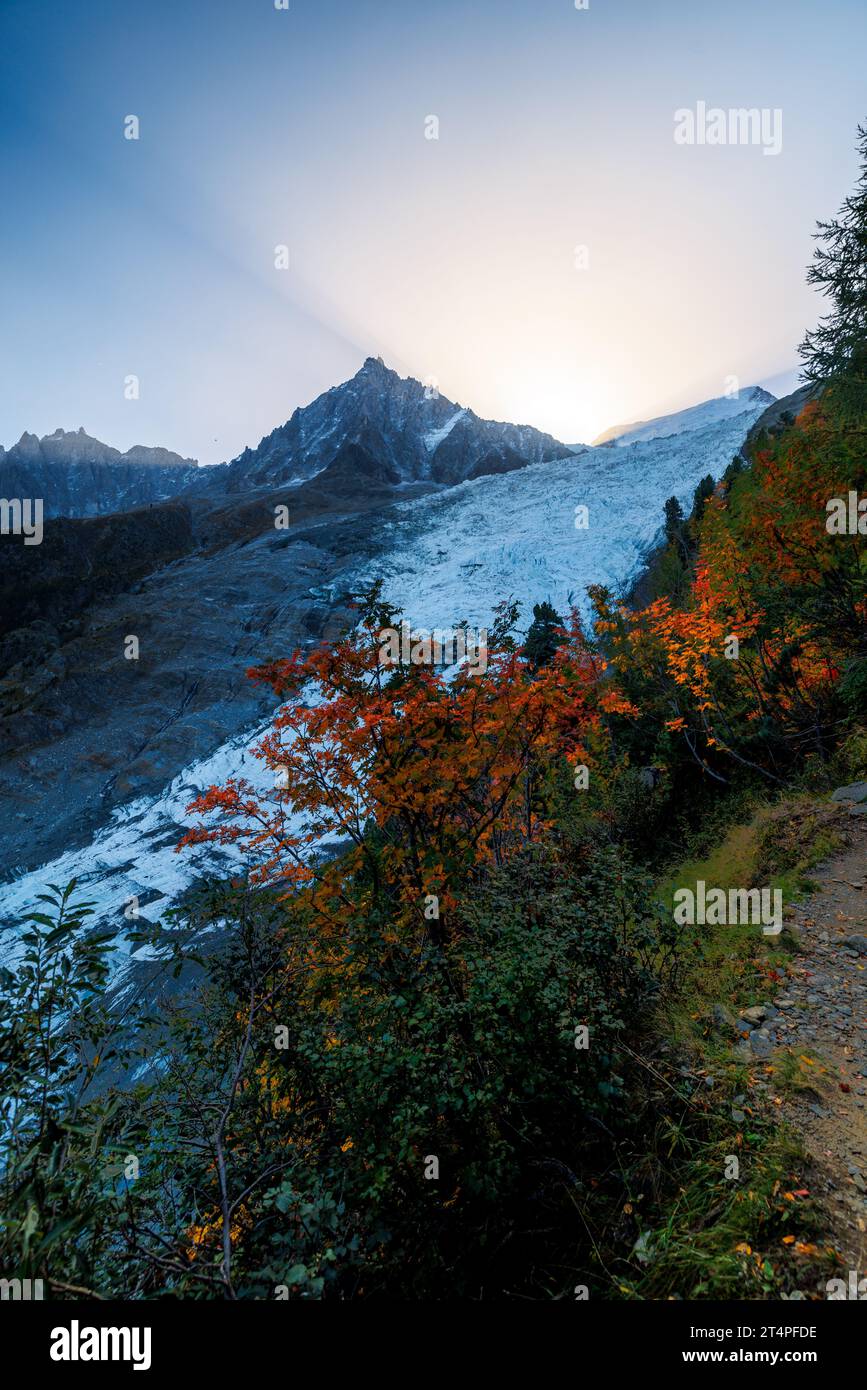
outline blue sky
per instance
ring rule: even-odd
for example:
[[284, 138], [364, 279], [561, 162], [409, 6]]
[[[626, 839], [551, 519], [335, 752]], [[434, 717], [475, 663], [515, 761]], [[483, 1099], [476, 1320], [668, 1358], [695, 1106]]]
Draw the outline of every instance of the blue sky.
[[[270, 0], [157, 0], [128, 6], [102, 0], [3, 0], [0, 12], [0, 131], [3, 370], [0, 376], [0, 442], [8, 447], [21, 433], [79, 426], [115, 445], [161, 444], [209, 462], [231, 457], [376, 352], [403, 373], [436, 378], [443, 392], [485, 415], [539, 425], [570, 441], [588, 438], [615, 421], [640, 418], [722, 393], [729, 378], [788, 385], [798, 342], [822, 308], [803, 280], [816, 219], [832, 215], [856, 178], [855, 126], [867, 117], [867, 9], [862, 0], [732, 0], [723, 6], [684, 0], [591, 0], [587, 12], [556, 0], [292, 0], [283, 12]], [[699, 103], [782, 110], [783, 150], [768, 158], [757, 146], [681, 147], [673, 139], [674, 111]], [[123, 139], [124, 117], [140, 119], [140, 140]], [[289, 270], [274, 268], [277, 245], [289, 247]], [[140, 399], [125, 399], [125, 378], [139, 377]], [[439, 140], [424, 138], [430, 115], [439, 119]], [[577, 269], [577, 246], [587, 246], [587, 268]]]

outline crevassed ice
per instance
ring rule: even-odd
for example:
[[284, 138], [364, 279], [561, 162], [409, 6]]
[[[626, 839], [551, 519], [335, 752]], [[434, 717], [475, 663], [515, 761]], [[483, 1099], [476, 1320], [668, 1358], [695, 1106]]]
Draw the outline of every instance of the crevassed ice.
[[[416, 628], [449, 629], [463, 620], [477, 628], [489, 626], [495, 604], [511, 596], [521, 600], [525, 627], [533, 603], [548, 599], [562, 612], [574, 601], [587, 613], [585, 586], [597, 581], [617, 589], [638, 574], [648, 551], [660, 534], [665, 499], [675, 494], [688, 510], [696, 484], [709, 473], [719, 477], [740, 447], [751, 424], [765, 408], [761, 402], [741, 414], [690, 432], [614, 448], [590, 449], [577, 456], [467, 482], [439, 495], [397, 505], [386, 556], [354, 573], [354, 585], [383, 576], [386, 596]], [[271, 774], [249, 751], [265, 725], [231, 738], [209, 756], [183, 768], [159, 796], [136, 800], [119, 809], [92, 841], [0, 888], [0, 959], [13, 960], [17, 954], [17, 924], [48, 881], [62, 885], [76, 876], [97, 910], [94, 921], [124, 929], [123, 907], [131, 896], [163, 895], [150, 908], [143, 902], [142, 911], [150, 917], [167, 908], [199, 876], [224, 872], [233, 861], [231, 851], [204, 846], [176, 855], [173, 848], [189, 824], [184, 808], [199, 791], [236, 775], [260, 786], [271, 785]], [[589, 529], [575, 529], [575, 506], [588, 507]]]

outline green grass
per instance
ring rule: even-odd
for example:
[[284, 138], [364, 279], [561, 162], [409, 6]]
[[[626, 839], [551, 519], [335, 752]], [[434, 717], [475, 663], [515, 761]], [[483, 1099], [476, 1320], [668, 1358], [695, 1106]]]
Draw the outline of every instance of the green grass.
[[[837, 851], [840, 839], [833, 826], [833, 814], [805, 795], [772, 805], [761, 805], [746, 822], [732, 826], [712, 851], [703, 858], [686, 861], [670, 871], [656, 888], [660, 900], [671, 905], [675, 890], [703, 880], [709, 887], [732, 888], [764, 887], [781, 890], [785, 907], [811, 890], [810, 870]], [[667, 1020], [677, 1041], [695, 1044], [702, 1035], [703, 1014], [718, 1002], [733, 1010], [758, 1002], [778, 988], [790, 960], [792, 943], [784, 931], [780, 937], [765, 936], [757, 927], [704, 926], [696, 928], [699, 957], [684, 998], [669, 1005]]]
[[[686, 1060], [693, 1072], [715, 1078], [707, 1093], [693, 1090], [690, 1105], [662, 1114], [652, 1143], [652, 1161], [668, 1171], [665, 1192], [644, 1215], [649, 1261], [641, 1269], [633, 1259], [629, 1275], [617, 1279], [614, 1296], [691, 1299], [774, 1298], [797, 1289], [811, 1293], [838, 1268], [836, 1252], [818, 1244], [824, 1218], [809, 1194], [809, 1165], [795, 1137], [777, 1119], [772, 1096], [814, 1089], [815, 1083], [797, 1057], [782, 1050], [768, 1063], [746, 1063], [733, 1053], [731, 1038], [712, 1025], [711, 1008], [719, 1002], [733, 1014], [780, 991], [792, 955], [785, 935], [767, 937], [756, 927], [697, 927], [698, 956], [685, 990], [662, 1004], [657, 1025], [673, 1044], [678, 1063]], [[710, 853], [674, 866], [657, 886], [659, 899], [670, 904], [675, 889], [703, 879], [709, 886], [780, 888], [786, 906], [812, 887], [808, 872], [839, 847], [832, 812], [803, 795], [772, 805], [762, 804], [742, 823], [731, 826]], [[741, 1166], [737, 1180], [725, 1175], [733, 1156]], [[770, 1083], [762, 1100], [754, 1082], [758, 1075]], [[743, 1112], [743, 1120], [733, 1118], [732, 1109]]]
[[[740, 1127], [720, 1114], [708, 1119], [708, 1132], [685, 1139], [679, 1189], [648, 1243], [655, 1256], [633, 1290], [641, 1298], [727, 1299], [776, 1297], [782, 1291], [814, 1288], [819, 1273], [837, 1267], [833, 1253], [815, 1244], [822, 1228], [819, 1215], [810, 1199], [794, 1195], [803, 1192], [804, 1158], [798, 1146], [787, 1133], [754, 1114]], [[734, 1156], [741, 1166], [737, 1181], [724, 1175]]]

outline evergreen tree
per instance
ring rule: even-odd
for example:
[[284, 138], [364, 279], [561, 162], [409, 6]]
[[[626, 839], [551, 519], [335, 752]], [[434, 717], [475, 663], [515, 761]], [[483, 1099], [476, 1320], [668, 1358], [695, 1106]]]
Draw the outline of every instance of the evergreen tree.
[[664, 504], [665, 522], [665, 532], [668, 543], [675, 543], [682, 538], [684, 519], [682, 507], [676, 497], [671, 497]]
[[845, 200], [837, 218], [830, 222], [819, 222], [815, 237], [819, 244], [808, 272], [808, 282], [819, 287], [831, 302], [832, 309], [806, 337], [801, 347], [804, 380], [827, 388], [830, 403], [845, 425], [862, 425], [867, 411], [867, 125], [858, 128], [858, 145], [861, 162], [861, 173], [854, 192]]
[[702, 520], [707, 499], [712, 496], [715, 488], [713, 476], [708, 474], [701, 481], [697, 487], [694, 494], [692, 514], [691, 520], [697, 524]]
[[682, 565], [686, 568], [690, 565], [690, 550], [686, 534], [686, 519], [681, 506], [677, 498], [673, 496], [667, 500], [664, 506], [665, 522], [665, 534], [667, 543], [672, 547]]
[[743, 458], [739, 455], [735, 455], [723, 474], [723, 481], [727, 487], [744, 471], [745, 465]]
[[548, 601], [533, 606], [533, 621], [529, 627], [523, 649], [526, 661], [534, 672], [549, 664], [562, 644], [564, 621]]

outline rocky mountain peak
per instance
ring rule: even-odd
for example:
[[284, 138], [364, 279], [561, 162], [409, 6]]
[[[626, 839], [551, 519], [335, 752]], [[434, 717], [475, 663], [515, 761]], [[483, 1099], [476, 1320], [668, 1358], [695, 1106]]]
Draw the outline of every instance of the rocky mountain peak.
[[364, 374], [386, 376], [395, 376], [398, 374], [386, 366], [384, 359], [380, 356], [368, 356], [356, 376]]
[[380, 462], [384, 477], [395, 476], [395, 486], [412, 483], [449, 485], [488, 473], [507, 471], [533, 463], [568, 456], [575, 451], [535, 429], [483, 420], [442, 395], [433, 384], [427, 385], [412, 377], [403, 378], [379, 357], [368, 356], [354, 377], [322, 394], [306, 407], [297, 409], [286, 423], [261, 440], [257, 448], [244, 450], [230, 465], [200, 477], [195, 490], [236, 492], [303, 482], [326, 470], [347, 444], [357, 444]]
[[0, 492], [6, 496], [43, 498], [46, 516], [84, 517], [125, 510], [169, 499], [190, 483], [198, 466], [196, 460], [184, 458], [166, 448], [137, 445], [124, 453], [90, 436], [82, 425], [72, 432], [60, 427], [40, 438], [26, 430], [8, 452], [0, 450]]
[[40, 451], [40, 441], [37, 435], [24, 431], [17, 443], [13, 445], [9, 452], [10, 458], [13, 454], [17, 454], [24, 458], [35, 458], [39, 457]]
[[198, 466], [195, 459], [185, 458], [163, 447], [136, 445], [124, 453], [89, 435], [82, 425], [74, 431], [67, 431], [60, 427], [40, 438], [26, 430], [5, 456], [7, 460], [40, 461], [48, 464], [69, 465], [85, 463], [126, 463], [140, 466], [153, 465], [161, 467], [190, 469]]

